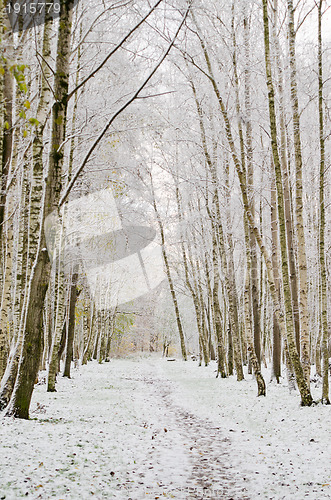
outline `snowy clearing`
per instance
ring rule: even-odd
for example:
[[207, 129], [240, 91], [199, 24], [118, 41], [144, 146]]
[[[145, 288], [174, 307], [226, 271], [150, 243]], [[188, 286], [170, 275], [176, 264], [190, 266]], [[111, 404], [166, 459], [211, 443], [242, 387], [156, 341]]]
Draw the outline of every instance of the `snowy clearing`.
[[[1, 443], [0, 498], [8, 500], [20, 498], [45, 499], [110, 498], [140, 500], [144, 498], [211, 499], [327, 499], [331, 498], [331, 456], [330, 407], [322, 406], [301, 409], [299, 395], [290, 395], [286, 386], [268, 383], [268, 398], [256, 398], [256, 385], [249, 374], [246, 380], [238, 384], [234, 377], [223, 380], [215, 378], [215, 364], [200, 369], [196, 362], [169, 361], [152, 358], [136, 358], [113, 361], [100, 365], [94, 362], [75, 370], [71, 380], [59, 378], [58, 393], [45, 393], [45, 385], [38, 385], [34, 392], [30, 422], [1, 417], [0, 434]], [[320, 388], [314, 388], [313, 393], [317, 399], [320, 395]]]

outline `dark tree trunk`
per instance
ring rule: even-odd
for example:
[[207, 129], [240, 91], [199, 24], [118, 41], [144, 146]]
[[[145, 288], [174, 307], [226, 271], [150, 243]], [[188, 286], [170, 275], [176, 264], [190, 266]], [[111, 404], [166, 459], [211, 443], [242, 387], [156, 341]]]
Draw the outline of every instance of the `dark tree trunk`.
[[47, 288], [50, 269], [49, 259], [46, 248], [42, 245], [43, 250], [39, 251], [38, 259], [32, 275], [31, 282], [30, 299], [27, 314], [24, 338], [18, 372], [11, 400], [6, 413], [7, 416], [29, 419], [29, 409], [34, 385], [38, 372], [41, 354], [42, 338], [42, 311]]
[[70, 378], [70, 374], [71, 362], [73, 358], [73, 347], [75, 328], [75, 311], [78, 294], [77, 290], [77, 286], [78, 274], [76, 270], [72, 276], [71, 291], [70, 296], [69, 315], [69, 319], [67, 339], [66, 354], [65, 361], [65, 365], [64, 369], [63, 376]]
[[60, 371], [60, 362], [64, 351], [66, 346], [67, 336], [67, 322], [65, 319], [63, 326], [61, 338], [58, 351], [58, 368], [57, 373], [61, 372]]

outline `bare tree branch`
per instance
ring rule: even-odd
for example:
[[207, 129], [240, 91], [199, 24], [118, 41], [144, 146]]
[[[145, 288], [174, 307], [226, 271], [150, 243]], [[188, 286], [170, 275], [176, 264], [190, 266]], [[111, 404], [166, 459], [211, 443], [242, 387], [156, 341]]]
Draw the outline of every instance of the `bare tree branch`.
[[145, 17], [140, 20], [127, 34], [114, 48], [114, 49], [110, 51], [104, 59], [95, 70], [91, 73], [68, 94], [68, 100], [91, 78], [101, 69], [115, 52], [124, 44], [137, 29], [141, 26], [157, 7], [163, 0], [158, 0], [154, 6], [150, 10]]
[[89, 150], [84, 159], [82, 163], [75, 173], [73, 177], [61, 198], [59, 204], [60, 208], [66, 200], [78, 177], [86, 165], [91, 155], [97, 146], [104, 136], [111, 125], [118, 116], [135, 100], [136, 100], [140, 93], [151, 79], [157, 71], [168, 55], [177, 38], [180, 31], [187, 18], [189, 12], [191, 7], [192, 0], [191, 0], [180, 24], [174, 36], [167, 49], [159, 61], [151, 72], [142, 84], [130, 99], [113, 114], [111, 118], [105, 126]]

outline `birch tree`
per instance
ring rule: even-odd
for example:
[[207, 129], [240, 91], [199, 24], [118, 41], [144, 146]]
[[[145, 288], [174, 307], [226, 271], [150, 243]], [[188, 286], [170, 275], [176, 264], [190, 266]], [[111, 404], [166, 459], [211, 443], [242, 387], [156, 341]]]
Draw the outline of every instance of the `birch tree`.
[[288, 0], [288, 32], [289, 50], [290, 72], [290, 85], [292, 112], [296, 175], [296, 222], [297, 240], [298, 246], [297, 250], [298, 258], [299, 282], [300, 286], [299, 294], [300, 300], [300, 337], [301, 359], [307, 386], [310, 386], [310, 344], [309, 321], [307, 303], [308, 292], [306, 247], [304, 230], [303, 211], [303, 185], [302, 172], [303, 166], [301, 140], [299, 109], [297, 86], [296, 61], [295, 44], [294, 11], [292, 0]]
[[321, 291], [321, 323], [320, 327], [322, 331], [322, 356], [323, 362], [322, 377], [323, 381], [322, 390], [322, 401], [326, 404], [330, 404], [329, 393], [329, 381], [328, 377], [329, 361], [328, 338], [327, 296], [326, 264], [325, 261], [325, 196], [325, 142], [324, 119], [323, 80], [323, 57], [322, 30], [323, 0], [319, 0], [317, 5], [318, 11], [318, 101], [319, 123], [320, 166], [319, 185], [320, 210], [319, 233], [319, 251], [320, 269]]
[[28, 418], [29, 408], [35, 380], [38, 372], [41, 353], [42, 329], [42, 313], [49, 280], [51, 266], [47, 252], [44, 228], [45, 220], [57, 207], [61, 192], [61, 179], [64, 155], [61, 149], [65, 136], [70, 54], [70, 45], [72, 14], [72, 2], [61, 2], [61, 12], [59, 28], [56, 67], [54, 81], [54, 90], [55, 100], [52, 110], [52, 132], [48, 171], [42, 209], [42, 220], [40, 228], [38, 249], [35, 258], [30, 280], [26, 320], [22, 349], [15, 385], [9, 406], [6, 414], [21, 418]]

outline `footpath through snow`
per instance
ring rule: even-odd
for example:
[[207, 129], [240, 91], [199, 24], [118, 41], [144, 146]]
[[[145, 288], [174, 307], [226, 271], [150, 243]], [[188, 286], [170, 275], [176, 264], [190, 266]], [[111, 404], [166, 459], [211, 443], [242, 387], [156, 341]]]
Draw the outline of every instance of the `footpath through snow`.
[[[229, 500], [282, 499], [331, 499], [331, 456], [330, 407], [301, 408], [298, 394], [289, 395], [286, 385], [268, 384], [268, 398], [257, 398], [255, 382], [250, 377], [238, 384], [234, 378], [223, 380], [215, 378], [215, 363], [206, 369], [193, 362], [170, 362], [153, 358], [113, 360], [102, 365], [91, 363], [74, 371], [73, 380], [59, 378], [58, 393], [45, 393], [45, 385], [38, 385], [34, 393], [31, 413], [32, 421], [22, 421], [0, 417], [0, 499], [15, 500], [19, 498], [42, 499], [105, 499], [136, 500], [161, 498]], [[319, 387], [313, 395], [317, 398], [320, 392]]]

